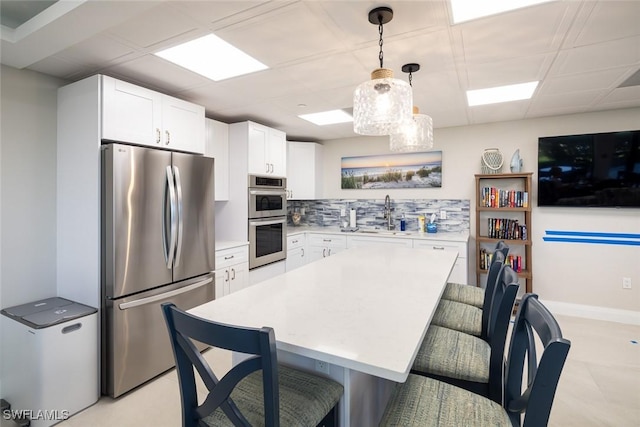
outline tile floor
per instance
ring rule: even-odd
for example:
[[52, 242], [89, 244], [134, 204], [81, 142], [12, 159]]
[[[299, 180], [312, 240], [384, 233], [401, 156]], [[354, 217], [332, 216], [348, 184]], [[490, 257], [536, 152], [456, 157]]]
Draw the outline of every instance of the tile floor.
[[[636, 427], [640, 425], [640, 344], [633, 343], [640, 340], [640, 326], [630, 325], [564, 316], [557, 316], [565, 337], [571, 340], [572, 345], [556, 395], [549, 424], [553, 427]], [[175, 371], [171, 370], [149, 383], [116, 400], [106, 397], [101, 398], [96, 404], [61, 423], [58, 427], [103, 426], [180, 426], [179, 390]], [[231, 364], [230, 354], [220, 350], [209, 350], [204, 354], [217, 372], [228, 370]], [[8, 423], [3, 421], [1, 425], [8, 427]]]

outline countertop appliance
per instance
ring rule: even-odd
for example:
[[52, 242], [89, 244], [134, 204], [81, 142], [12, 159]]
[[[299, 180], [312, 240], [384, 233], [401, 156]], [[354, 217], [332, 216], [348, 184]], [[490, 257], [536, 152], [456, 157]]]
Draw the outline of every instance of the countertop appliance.
[[251, 269], [286, 259], [287, 222], [286, 217], [286, 178], [280, 177], [249, 175], [248, 180], [248, 204], [249, 208], [248, 217], [249, 253], [249, 268]]
[[117, 397], [172, 367], [174, 362], [166, 327], [160, 307], [162, 302], [173, 302], [179, 307], [186, 310], [214, 299], [215, 242], [214, 237], [214, 159], [194, 155], [114, 143], [102, 146], [102, 392], [113, 397]]

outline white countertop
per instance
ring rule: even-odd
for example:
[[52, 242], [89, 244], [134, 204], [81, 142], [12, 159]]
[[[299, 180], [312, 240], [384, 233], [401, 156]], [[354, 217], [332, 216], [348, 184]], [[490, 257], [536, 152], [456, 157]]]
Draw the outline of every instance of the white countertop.
[[[290, 236], [306, 232], [313, 233], [324, 233], [329, 234], [352, 235], [379, 237], [390, 237], [406, 239], [414, 239], [437, 240], [461, 242], [467, 243], [469, 239], [469, 231], [467, 230], [460, 232], [450, 232], [442, 231], [435, 233], [431, 233], [412, 231], [404, 232], [397, 230], [390, 231], [382, 230], [375, 230], [361, 229], [355, 232], [341, 232], [338, 227], [301, 226], [287, 226], [287, 235]], [[369, 231], [374, 231], [373, 233]]]
[[412, 248], [371, 246], [351, 249], [309, 264], [240, 291], [189, 310], [193, 314], [219, 322], [254, 327], [270, 326], [274, 329], [278, 349], [399, 382], [405, 381], [457, 256], [456, 252]]
[[248, 246], [249, 242], [247, 241], [222, 241], [216, 240], [215, 245], [215, 250], [222, 250], [237, 247], [244, 246]]

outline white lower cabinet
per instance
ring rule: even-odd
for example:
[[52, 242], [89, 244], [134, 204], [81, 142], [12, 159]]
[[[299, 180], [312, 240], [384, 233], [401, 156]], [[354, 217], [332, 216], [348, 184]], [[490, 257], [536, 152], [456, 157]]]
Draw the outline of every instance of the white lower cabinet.
[[287, 248], [286, 271], [290, 271], [306, 264], [308, 260], [306, 242], [306, 235], [303, 233], [299, 234], [296, 234], [287, 238]]
[[330, 256], [343, 250], [347, 249], [347, 239], [345, 235], [336, 235], [320, 233], [309, 233], [307, 237], [308, 239], [309, 257], [308, 262], [310, 262]]
[[232, 247], [216, 251], [215, 289], [215, 298], [217, 299], [237, 291], [245, 288], [249, 286], [248, 267], [248, 245], [241, 245], [243, 246]]
[[451, 251], [458, 251], [458, 257], [455, 264], [448, 281], [463, 284], [468, 284], [468, 265], [467, 256], [468, 248], [467, 243], [463, 242], [446, 241], [440, 240], [418, 239], [413, 239], [413, 248], [425, 248], [434, 250]]

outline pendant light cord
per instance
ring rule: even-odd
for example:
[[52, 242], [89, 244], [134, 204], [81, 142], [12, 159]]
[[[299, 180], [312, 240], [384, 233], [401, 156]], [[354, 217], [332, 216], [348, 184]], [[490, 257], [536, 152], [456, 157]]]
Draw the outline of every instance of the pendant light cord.
[[383, 19], [381, 15], [379, 15], [379, 28], [378, 26], [379, 34], [379, 45], [380, 49], [379, 54], [380, 68], [383, 68], [383, 28], [382, 19]]
[[412, 87], [412, 72], [410, 71], [409, 73], [408, 80], [411, 87]]

